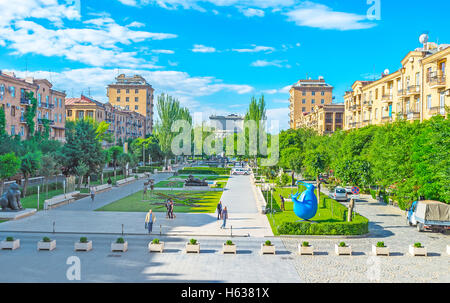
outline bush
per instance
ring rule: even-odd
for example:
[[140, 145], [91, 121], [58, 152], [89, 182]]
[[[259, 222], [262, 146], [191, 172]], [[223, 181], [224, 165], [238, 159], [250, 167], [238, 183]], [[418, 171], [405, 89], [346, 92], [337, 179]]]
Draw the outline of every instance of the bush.
[[376, 247], [381, 247], [381, 248], [385, 247], [385, 246], [384, 242], [377, 242]]
[[196, 245], [197, 244], [197, 240], [195, 239], [190, 239], [190, 244], [192, 245]]
[[415, 242], [417, 243], [414, 243], [414, 247], [417, 248], [421, 248], [422, 246], [423, 245], [419, 242]]
[[14, 238], [12, 237], [7, 237], [6, 240], [8, 242], [13, 242], [14, 240]]
[[310, 222], [284, 222], [277, 228], [280, 235], [362, 235], [368, 233], [368, 221], [365, 217], [360, 217], [360, 219], [352, 222], [327, 222], [315, 224], [311, 224]]
[[153, 238], [152, 244], [159, 244], [160, 242], [160, 240], [156, 238], [154, 240]]
[[374, 190], [370, 190], [370, 195], [371, 193], [372, 198], [376, 200], [376, 191]]
[[302, 247], [309, 247], [309, 245], [310, 247], [309, 242], [305, 241], [303, 242], [302, 243]]
[[162, 166], [142, 166], [137, 168], [137, 173], [142, 173], [149, 172], [153, 173], [155, 168], [156, 169], [159, 171], [163, 170], [162, 169]]
[[225, 244], [228, 245], [234, 245], [232, 241], [231, 240], [227, 240]]
[[345, 242], [340, 242], [338, 246], [341, 247], [346, 247], [347, 246]]
[[184, 168], [181, 172], [180, 170], [180, 174], [189, 174], [193, 175], [197, 174], [212, 175], [229, 175], [232, 169], [228, 168], [220, 168], [200, 167], [195, 167], [193, 168]]
[[45, 243], [51, 242], [51, 239], [48, 237], [43, 237], [43, 242], [47, 242]]
[[124, 244], [125, 242], [126, 241], [122, 238], [118, 238], [116, 241], [117, 244]]
[[80, 239], [80, 243], [87, 243], [88, 241], [87, 237], [81, 237]]
[[271, 241], [267, 240], [265, 243], [265, 246], [272, 246], [272, 245]]

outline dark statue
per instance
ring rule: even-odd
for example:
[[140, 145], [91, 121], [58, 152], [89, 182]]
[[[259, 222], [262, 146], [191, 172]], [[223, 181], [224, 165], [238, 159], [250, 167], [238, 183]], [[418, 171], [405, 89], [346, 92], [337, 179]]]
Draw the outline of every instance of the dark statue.
[[12, 184], [11, 184], [9, 188], [0, 198], [0, 205], [2, 209], [2, 211], [14, 210], [15, 211], [23, 210], [23, 208], [20, 202], [20, 200], [21, 192], [18, 184], [14, 183]]
[[208, 183], [206, 182], [206, 178], [202, 179], [204, 180], [197, 179], [199, 178], [194, 178], [194, 176], [190, 174], [187, 180], [185, 180], [185, 186], [208, 186]]

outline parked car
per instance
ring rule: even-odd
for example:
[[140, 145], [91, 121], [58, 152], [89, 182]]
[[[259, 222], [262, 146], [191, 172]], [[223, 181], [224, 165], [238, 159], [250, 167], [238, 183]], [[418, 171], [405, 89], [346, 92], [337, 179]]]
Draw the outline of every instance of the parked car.
[[244, 168], [233, 168], [231, 172], [232, 175], [248, 175], [250, 174], [248, 170]]
[[425, 201], [417, 201], [413, 202], [411, 207], [407, 209], [408, 212], [407, 217], [407, 221], [410, 226], [416, 226], [418, 231], [421, 232], [425, 230], [429, 230], [441, 232], [445, 232], [446, 230], [450, 229], [450, 205], [441, 202], [435, 201], [427, 200]]
[[336, 187], [333, 192], [330, 196], [331, 198], [336, 200], [337, 201], [348, 201], [348, 194], [345, 188], [340, 187]]

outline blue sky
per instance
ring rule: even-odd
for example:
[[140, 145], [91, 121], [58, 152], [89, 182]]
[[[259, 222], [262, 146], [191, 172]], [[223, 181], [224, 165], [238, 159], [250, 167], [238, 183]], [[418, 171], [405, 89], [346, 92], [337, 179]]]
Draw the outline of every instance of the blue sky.
[[[53, 82], [56, 88], [66, 91], [68, 97], [78, 96], [83, 92], [103, 102], [107, 101], [105, 88], [118, 73], [141, 74], [153, 85], [157, 93], [166, 92], [176, 97], [193, 112], [203, 112], [206, 118], [209, 114], [244, 113], [251, 97], [264, 93], [268, 104], [270, 118], [280, 120], [280, 128], [288, 128], [288, 87], [301, 78], [323, 76], [335, 89], [336, 102], [343, 102], [343, 95], [355, 80], [374, 80], [386, 69], [394, 71], [400, 68], [400, 61], [409, 51], [421, 46], [417, 39], [422, 32], [429, 32], [431, 42], [450, 43], [449, 18], [450, 5], [448, 1], [417, 1], [357, 0], [335, 1], [258, 0], [79, 0], [15, 0], [13, 6], [10, 1], [0, 0], [0, 69], [14, 71], [21, 76], [45, 77]], [[381, 20], [368, 19], [367, 11], [379, 1], [381, 8], [378, 12]]]

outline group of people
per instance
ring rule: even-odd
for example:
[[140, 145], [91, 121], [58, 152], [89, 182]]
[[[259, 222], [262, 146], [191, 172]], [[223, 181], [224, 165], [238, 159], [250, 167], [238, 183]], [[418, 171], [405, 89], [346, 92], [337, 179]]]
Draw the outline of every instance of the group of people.
[[223, 223], [220, 228], [222, 229], [226, 228], [226, 221], [228, 218], [228, 211], [226, 205], [224, 208], [221, 201], [220, 200], [217, 206], [217, 211], [218, 215], [217, 220], [223, 219]]

